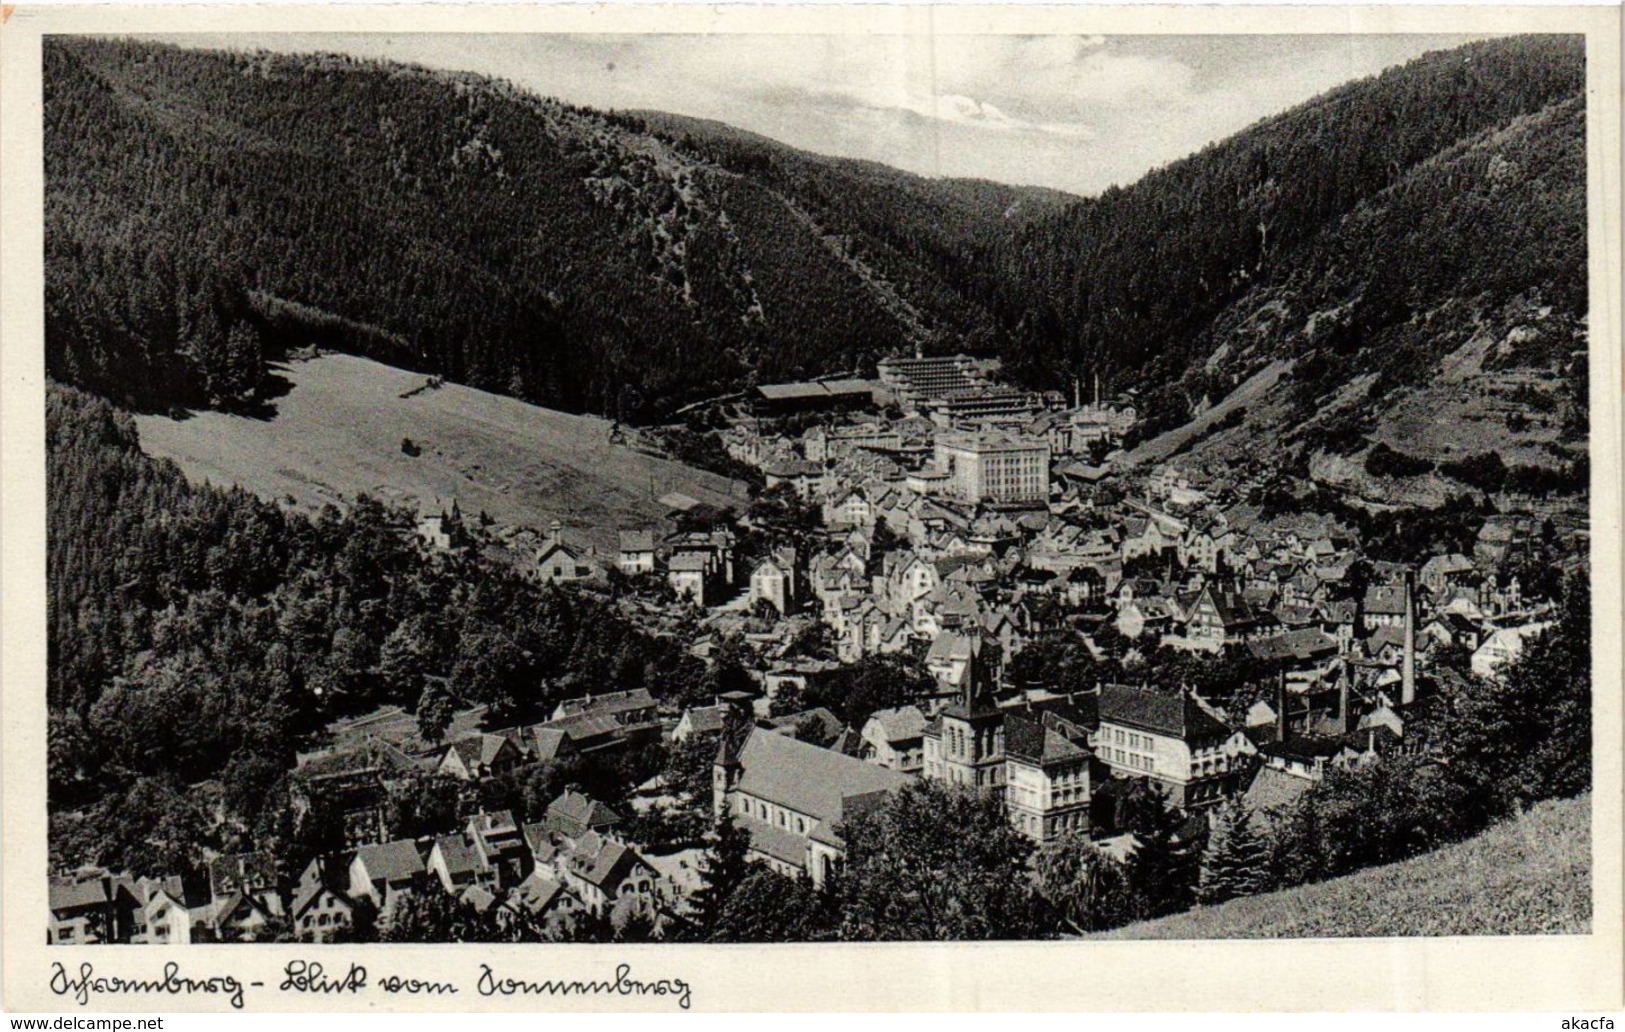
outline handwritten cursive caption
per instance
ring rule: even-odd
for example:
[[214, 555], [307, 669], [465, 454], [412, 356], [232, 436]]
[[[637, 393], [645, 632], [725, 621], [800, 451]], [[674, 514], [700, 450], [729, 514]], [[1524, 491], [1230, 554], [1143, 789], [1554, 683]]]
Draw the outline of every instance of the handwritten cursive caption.
[[295, 959], [284, 965], [281, 981], [272, 989], [262, 982], [243, 980], [232, 974], [196, 975], [183, 971], [178, 961], [166, 963], [158, 975], [136, 976], [98, 972], [92, 963], [84, 962], [71, 972], [62, 962], [53, 962], [49, 986], [53, 993], [87, 1007], [93, 999], [144, 994], [221, 998], [236, 1010], [244, 1009], [248, 989], [331, 997], [376, 992], [393, 995], [451, 996], [470, 989], [478, 996], [488, 998], [540, 997], [656, 997], [687, 1011], [692, 1003], [692, 985], [684, 979], [668, 977], [647, 978], [634, 975], [630, 964], [617, 964], [611, 977], [588, 979], [557, 977], [520, 977], [496, 971], [490, 964], [480, 963], [477, 974], [469, 983], [420, 978], [391, 973], [374, 974], [358, 963], [329, 966], [317, 961]]

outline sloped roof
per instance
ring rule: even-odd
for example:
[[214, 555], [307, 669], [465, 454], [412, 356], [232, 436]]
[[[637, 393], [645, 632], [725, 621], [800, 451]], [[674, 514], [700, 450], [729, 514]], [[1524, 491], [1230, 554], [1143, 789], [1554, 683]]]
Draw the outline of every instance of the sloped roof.
[[1228, 735], [1228, 729], [1185, 694], [1167, 694], [1150, 689], [1113, 684], [1102, 685], [1099, 701], [1099, 718], [1101, 722], [1111, 722], [1183, 739]]
[[435, 846], [439, 851], [447, 873], [454, 877], [461, 874], [472, 874], [480, 868], [481, 864], [479, 856], [465, 840], [461, 834], [442, 836], [436, 839]]
[[585, 828], [601, 828], [620, 823], [621, 819], [615, 811], [605, 804], [582, 793], [568, 789], [549, 804], [546, 815], [550, 818], [560, 817], [574, 822]]
[[647, 689], [639, 688], [630, 690], [589, 695], [565, 700], [559, 704], [557, 712], [560, 717], [582, 714], [617, 713], [653, 707], [657, 704]]
[[1364, 611], [1370, 615], [1403, 615], [1405, 606], [1403, 586], [1391, 585], [1373, 585], [1368, 588], [1364, 597]]
[[1012, 758], [1024, 760], [1042, 765], [1085, 757], [1090, 753], [1041, 722], [1009, 713], [1004, 724], [1006, 754]]
[[289, 916], [295, 920], [325, 893], [346, 909], [353, 909], [353, 903], [341, 888], [322, 880], [314, 880], [307, 883], [298, 891], [293, 900]]
[[1278, 661], [1292, 659], [1301, 661], [1336, 653], [1338, 647], [1335, 640], [1318, 629], [1310, 627], [1291, 631], [1249, 643], [1248, 648], [1257, 658], [1267, 661]]
[[557, 757], [561, 748], [570, 738], [564, 729], [542, 726], [532, 728], [535, 756], [538, 761], [548, 761]]
[[415, 845], [411, 840], [397, 840], [385, 843], [364, 845], [357, 850], [356, 858], [364, 865], [368, 875], [372, 880], [399, 881], [422, 874], [426, 870]]
[[691, 707], [684, 713], [692, 732], [701, 734], [717, 732], [723, 728], [728, 709], [727, 704], [716, 704], [708, 706], [699, 706]]
[[825, 707], [815, 707], [811, 709], [768, 719], [765, 724], [775, 732], [792, 737], [798, 737], [805, 732], [816, 737], [815, 745], [824, 746], [836, 739], [844, 729], [842, 722], [835, 714]]
[[653, 532], [647, 529], [638, 530], [623, 530], [619, 532], [619, 548], [621, 552], [646, 552], [653, 551], [655, 546]]
[[937, 636], [927, 653], [927, 661], [949, 662], [954, 661], [967, 661], [975, 656], [977, 649], [976, 639], [950, 631], [944, 631]]
[[878, 725], [887, 742], [893, 742], [922, 737], [927, 723], [924, 714], [917, 706], [907, 705], [899, 707], [878, 710], [871, 715], [870, 720]]
[[208, 876], [211, 894], [222, 895], [245, 886], [254, 890], [275, 886], [277, 881], [275, 858], [268, 852], [261, 851], [220, 856], [211, 861], [208, 866]]
[[1222, 624], [1227, 627], [1244, 625], [1255, 622], [1256, 618], [1245, 598], [1232, 592], [1208, 589], [1205, 594], [1212, 602]]
[[743, 815], [735, 817], [735, 821], [749, 836], [752, 849], [779, 861], [800, 867], [805, 865], [807, 857], [807, 838], [789, 829], [780, 827], [757, 817]]
[[545, 875], [541, 870], [535, 870], [514, 888], [511, 898], [515, 904], [534, 914], [544, 913], [562, 897], [574, 897], [560, 881]]
[[417, 770], [421, 767], [409, 754], [392, 744], [369, 735], [357, 743], [299, 756], [295, 773], [305, 779], [342, 776], [376, 770], [394, 771]]
[[643, 861], [634, 849], [616, 840], [600, 835], [596, 832], [590, 832], [579, 840], [576, 850], [569, 854], [570, 866], [588, 883], [607, 889], [613, 888], [622, 881], [631, 867]]
[[1256, 825], [1267, 823], [1274, 813], [1290, 807], [1301, 795], [1312, 787], [1314, 782], [1265, 765], [1257, 771], [1251, 784], [1243, 796], [1243, 806], [1249, 811], [1251, 821]]
[[908, 776], [780, 734], [753, 729], [738, 756], [742, 768], [740, 791], [778, 804], [822, 821], [839, 818], [842, 797], [897, 790], [912, 780]]
[[62, 911], [104, 904], [108, 901], [107, 890], [99, 878], [82, 880], [54, 879], [50, 882], [48, 892], [50, 909], [54, 911]]

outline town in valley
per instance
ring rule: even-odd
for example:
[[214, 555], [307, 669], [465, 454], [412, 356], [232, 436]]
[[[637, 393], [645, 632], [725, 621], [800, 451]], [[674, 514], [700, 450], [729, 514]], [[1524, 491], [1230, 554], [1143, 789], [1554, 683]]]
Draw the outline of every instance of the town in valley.
[[[1381, 292], [1409, 290], [1405, 268], [1362, 274], [1353, 300], [1314, 300], [1298, 268], [1277, 271], [1272, 231], [1262, 231], [1192, 350], [1132, 363], [1081, 347], [1042, 352], [1045, 315], [1008, 314], [1041, 290], [1018, 290], [956, 328], [928, 290], [826, 225], [806, 245], [905, 328], [787, 372], [681, 383], [683, 361], [580, 343], [567, 359], [489, 359], [479, 334], [527, 339], [499, 306], [534, 305], [563, 339], [593, 305], [465, 274], [495, 298], [455, 362], [435, 360], [384, 307], [279, 269], [264, 250], [241, 260], [242, 290], [130, 255], [76, 184], [114, 160], [89, 143], [107, 96], [131, 119], [298, 78], [331, 84], [371, 70], [242, 56], [216, 68], [147, 44], [61, 44], [47, 109], [87, 164], [48, 163], [60, 211], [47, 262], [69, 286], [51, 298], [52, 602], [50, 943], [729, 942], [1572, 932], [1589, 929], [1590, 648], [1584, 313], [1554, 294], [1583, 279], [1583, 253], [1509, 281], [1510, 258], [1472, 254], [1391, 311]], [[751, 363], [774, 286], [745, 217], [704, 192], [778, 166], [731, 156], [737, 140], [562, 107], [535, 107], [560, 139], [596, 126], [560, 164], [589, 187], [592, 211], [633, 223], [662, 175], [661, 220], [627, 233], [653, 255], [636, 281], [687, 314], [712, 248], [742, 307], [703, 331], [747, 335], [715, 362]], [[441, 152], [456, 176], [523, 177], [512, 96], [457, 80], [442, 102], [463, 146], [412, 144], [410, 111], [356, 105], [394, 169], [383, 192], [430, 191]], [[1487, 52], [1532, 82], [1528, 110], [1497, 111], [1453, 154], [1469, 171], [1437, 183], [1418, 150], [1415, 189], [1519, 191], [1534, 168], [1471, 148], [1553, 147], [1584, 110], [1540, 76], [1562, 62], [1507, 46]], [[389, 385], [302, 456], [279, 431], [318, 375]], [[1404, 201], [1398, 158], [1336, 227], [1362, 246], [1400, 231], [1371, 210]], [[405, 255], [388, 304], [414, 306], [448, 286], [427, 246]], [[1286, 159], [1264, 156], [1246, 202], [1285, 212]], [[512, 453], [553, 439], [570, 452], [566, 472], [514, 474]], [[1518, 883], [1536, 839], [1564, 860], [1561, 890]], [[225, 250], [257, 247], [229, 190], [211, 210]], [[1080, 302], [1082, 318], [1183, 326], [1144, 297], [1128, 316]], [[446, 431], [453, 417], [509, 447], [499, 454]], [[131, 300], [115, 321], [74, 307], [113, 295]], [[222, 449], [239, 445], [265, 448], [238, 479]], [[332, 488], [337, 454], [368, 490]], [[783, 203], [797, 232], [814, 218], [805, 199]]]

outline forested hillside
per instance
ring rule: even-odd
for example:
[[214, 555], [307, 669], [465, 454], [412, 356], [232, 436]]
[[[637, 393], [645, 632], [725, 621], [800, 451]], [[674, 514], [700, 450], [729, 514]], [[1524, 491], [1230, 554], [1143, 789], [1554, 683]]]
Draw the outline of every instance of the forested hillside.
[[[1351, 83], [1119, 189], [1018, 225], [978, 263], [988, 282], [965, 287], [1012, 328], [1006, 365], [1035, 383], [1054, 386], [1077, 369], [1098, 368], [1110, 384], [1142, 389], [1143, 438], [1177, 426], [1275, 363], [1288, 363], [1278, 384], [1237, 407], [1220, 437], [1200, 444], [1220, 465], [1252, 457], [1360, 491], [1372, 475], [1432, 476], [1425, 483], [1388, 483], [1380, 495], [1435, 506], [1464, 485], [1495, 492], [1503, 481], [1434, 465], [1492, 454], [1584, 489], [1586, 253], [1583, 45], [1577, 37], [1518, 37], [1434, 53], [1368, 80]], [[1419, 459], [1404, 471], [1367, 461], [1374, 441]], [[1027, 285], [1014, 310], [997, 300], [1013, 281]]]
[[[1050, 388], [1098, 370], [1112, 389], [1141, 388], [1147, 436], [1176, 425], [1273, 360], [1295, 360], [1264, 426], [1274, 436], [1297, 430], [1361, 375], [1362, 406], [1304, 444], [1357, 451], [1374, 419], [1476, 333], [1515, 340], [1492, 361], [1570, 380], [1585, 315], [1583, 48], [1577, 37], [1517, 37], [1440, 52], [1340, 88], [1095, 199], [969, 181], [929, 180], [865, 162], [817, 157], [720, 124], [660, 113], [604, 114], [534, 97], [500, 82], [340, 58], [226, 54], [125, 41], [54, 40], [46, 47], [48, 331], [52, 374], [116, 397], [151, 403], [239, 404], [256, 393], [263, 354], [308, 339], [547, 404], [641, 420], [745, 383], [866, 367], [877, 356], [917, 346], [1002, 354], [1016, 377]], [[1583, 389], [1521, 406], [1581, 425]]]
[[238, 491], [191, 485], [175, 465], [143, 455], [132, 421], [99, 398], [54, 384], [47, 395], [49, 523], [48, 616], [51, 808], [57, 822], [52, 843], [65, 867], [91, 862], [149, 872], [193, 870], [210, 847], [288, 839], [285, 773], [301, 747], [329, 720], [394, 702], [416, 710], [426, 729], [464, 705], [487, 704], [497, 721], [547, 713], [565, 694], [643, 686], [661, 698], [699, 700], [715, 693], [702, 663], [673, 642], [633, 628], [608, 599], [540, 586], [500, 564], [430, 550], [410, 530], [413, 515], [360, 496], [342, 512], [330, 505], [311, 518]]
[[[772, 145], [771, 175], [714, 165], [703, 148], [684, 149], [635, 118], [608, 116], [532, 96], [495, 81], [329, 57], [245, 56], [131, 42], [51, 40], [45, 50], [49, 357], [52, 374], [122, 399], [231, 405], [253, 397], [266, 352], [314, 338], [326, 344], [554, 406], [636, 419], [742, 383], [848, 369], [912, 346], [992, 348], [994, 323], [911, 251], [922, 226], [955, 251], [955, 234], [987, 232], [1022, 191], [945, 187], [876, 167], [821, 162]], [[850, 204], [882, 214], [859, 226]]]

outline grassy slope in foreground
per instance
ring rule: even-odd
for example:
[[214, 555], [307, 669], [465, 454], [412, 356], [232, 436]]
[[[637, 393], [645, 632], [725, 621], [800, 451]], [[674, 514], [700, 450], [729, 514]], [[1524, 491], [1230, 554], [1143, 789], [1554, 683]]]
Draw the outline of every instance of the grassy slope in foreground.
[[1421, 856], [1321, 883], [1235, 901], [1118, 929], [1099, 937], [1123, 939], [1172, 939], [1561, 934], [1585, 934], [1591, 930], [1591, 798], [1589, 793], [1578, 798], [1545, 802], [1464, 842]]
[[[191, 479], [240, 486], [270, 500], [290, 496], [303, 505], [341, 504], [363, 491], [387, 501], [435, 511], [456, 501], [467, 516], [483, 510], [502, 524], [542, 528], [557, 518], [603, 548], [614, 547], [615, 527], [646, 523], [662, 512], [654, 499], [675, 490], [716, 505], [741, 504], [731, 493], [729, 479], [609, 443], [610, 424], [600, 418], [567, 414], [454, 384], [400, 398], [401, 393], [423, 385], [426, 377], [357, 357], [328, 355], [280, 368], [292, 389], [273, 403], [277, 414], [266, 420], [209, 411], [179, 421], [161, 416], [136, 416], [144, 451], [175, 460]], [[416, 458], [402, 452], [402, 439], [409, 437], [422, 451]]]

